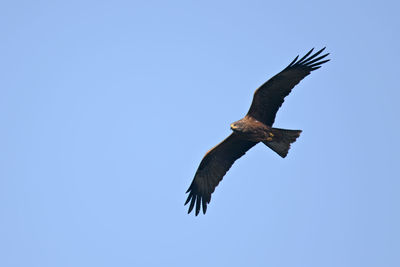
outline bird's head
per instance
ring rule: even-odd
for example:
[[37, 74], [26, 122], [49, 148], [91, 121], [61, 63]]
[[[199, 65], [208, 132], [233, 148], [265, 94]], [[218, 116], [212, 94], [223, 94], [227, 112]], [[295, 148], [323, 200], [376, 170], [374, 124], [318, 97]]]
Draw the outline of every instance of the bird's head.
[[242, 132], [244, 129], [244, 123], [240, 120], [238, 121], [237, 121], [231, 124], [230, 126], [233, 131], [238, 132]]

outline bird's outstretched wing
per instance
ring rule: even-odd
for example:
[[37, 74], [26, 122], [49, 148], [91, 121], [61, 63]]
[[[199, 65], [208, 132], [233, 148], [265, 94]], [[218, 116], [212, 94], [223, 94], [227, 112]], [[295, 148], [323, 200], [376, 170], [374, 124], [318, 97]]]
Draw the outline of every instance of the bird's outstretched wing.
[[241, 139], [237, 134], [233, 133], [219, 144], [206, 153], [197, 170], [194, 178], [189, 188], [186, 193], [190, 193], [184, 205], [190, 203], [188, 212], [189, 214], [196, 205], [195, 213], [197, 217], [202, 205], [204, 215], [206, 213], [207, 205], [211, 199], [211, 195], [223, 177], [237, 159], [244, 155], [248, 150], [257, 143]]
[[324, 48], [311, 55], [313, 48], [304, 56], [298, 60], [298, 56], [282, 71], [267, 81], [255, 91], [252, 103], [247, 115], [248, 115], [270, 126], [274, 123], [275, 117], [278, 110], [284, 101], [284, 99], [299, 82], [313, 71], [321, 67], [320, 65], [330, 60], [321, 60], [330, 54], [326, 54], [319, 56], [325, 48]]

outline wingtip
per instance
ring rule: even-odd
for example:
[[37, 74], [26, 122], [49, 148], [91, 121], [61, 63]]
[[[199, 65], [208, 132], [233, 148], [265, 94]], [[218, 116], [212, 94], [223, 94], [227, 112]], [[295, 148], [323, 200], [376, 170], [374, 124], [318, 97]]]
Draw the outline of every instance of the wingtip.
[[189, 197], [188, 197], [184, 204], [185, 207], [189, 202], [190, 201]]
[[297, 61], [295, 65], [297, 65], [301, 64], [305, 61], [306, 61], [308, 56], [313, 52], [314, 48], [313, 48], [305, 54], [302, 58]]
[[314, 50], [316, 48], [314, 47], [310, 49], [306, 54], [307, 55], [311, 54]]
[[311, 55], [315, 48], [316, 47], [314, 47], [305, 54], [302, 58], [298, 60], [299, 56], [298, 54], [296, 57], [285, 69], [299, 65], [306, 65], [310, 63], [311, 62], [315, 62], [329, 55], [329, 53], [326, 54], [316, 59], [317, 56], [323, 52], [326, 48], [326, 46], [323, 48]]
[[298, 54], [294, 59], [286, 68], [286, 69], [292, 66], [297, 60], [299, 56]]
[[[193, 197], [193, 193], [191, 191], [187, 198], [184, 204], [184, 206], [187, 205], [192, 198]], [[188, 193], [188, 192], [189, 191], [185, 192]]]
[[324, 47], [318, 51], [319, 53], [325, 50], [326, 48], [326, 46]]
[[198, 215], [200, 211], [201, 197], [198, 195], [196, 199], [196, 208], [195, 213], [196, 211], [196, 216]]
[[188, 211], [189, 214], [192, 210], [193, 210], [195, 202], [194, 198], [192, 196], [190, 204]]
[[191, 191], [193, 186], [193, 182], [192, 182], [185, 193], [189, 193]]

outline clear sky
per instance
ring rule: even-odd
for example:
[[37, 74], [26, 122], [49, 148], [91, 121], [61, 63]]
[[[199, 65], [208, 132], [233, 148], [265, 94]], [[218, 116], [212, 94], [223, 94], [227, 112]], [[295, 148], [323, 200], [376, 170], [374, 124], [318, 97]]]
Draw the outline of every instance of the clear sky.
[[[0, 267], [204, 266], [345, 267], [400, 266], [400, 231], [399, 118], [400, 6], [399, 1], [116, 1], [0, 1]], [[243, 117], [250, 105], [254, 90], [266, 80], [283, 69], [295, 56], [326, 46], [331, 55], [329, 62], [302, 81], [292, 92], [277, 115], [275, 127], [304, 130], [284, 160], [263, 145], [258, 145], [237, 161], [216, 189], [206, 215], [187, 215], [186, 191], [205, 152], [230, 134], [229, 124]]]

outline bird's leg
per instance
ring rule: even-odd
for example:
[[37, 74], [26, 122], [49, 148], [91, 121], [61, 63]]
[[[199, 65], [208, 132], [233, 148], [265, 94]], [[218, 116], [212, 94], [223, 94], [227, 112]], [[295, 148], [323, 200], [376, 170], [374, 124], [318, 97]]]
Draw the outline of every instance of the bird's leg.
[[272, 141], [274, 136], [275, 135], [271, 132], [268, 132], [268, 137], [265, 139], [268, 141]]

